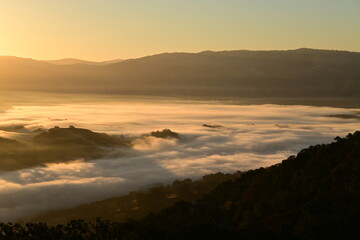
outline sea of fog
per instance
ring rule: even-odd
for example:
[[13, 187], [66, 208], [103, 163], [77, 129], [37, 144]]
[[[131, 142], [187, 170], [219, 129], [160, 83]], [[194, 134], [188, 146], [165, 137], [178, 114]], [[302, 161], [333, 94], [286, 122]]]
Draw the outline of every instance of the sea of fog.
[[[167, 128], [180, 134], [180, 139], [162, 139], [150, 137], [139, 138], [131, 149], [119, 149], [121, 157], [112, 157], [87, 161], [76, 159], [69, 163], [48, 164], [44, 167], [37, 167], [9, 172], [0, 172], [0, 221], [14, 220], [29, 217], [47, 210], [70, 207], [123, 194], [159, 183], [169, 183], [175, 179], [198, 178], [202, 175], [221, 171], [229, 173], [239, 170], [244, 170], [267, 166], [278, 163], [307, 146], [322, 143], [329, 143], [337, 136], [343, 136], [360, 128], [360, 109], [348, 109], [325, 107], [269, 105], [232, 105], [219, 102], [193, 101], [182, 101], [174, 99], [154, 99], [150, 98], [138, 99], [107, 99], [95, 97], [81, 101], [70, 101], [70, 97], [61, 97], [55, 100], [38, 99], [34, 97], [24, 100], [2, 100], [0, 107], [0, 126], [23, 125], [29, 129], [35, 129], [40, 127], [49, 128], [56, 126], [66, 127], [70, 125], [115, 135], [136, 136], [153, 131]], [[27, 133], [0, 131], [0, 136], [19, 140], [28, 138]]]

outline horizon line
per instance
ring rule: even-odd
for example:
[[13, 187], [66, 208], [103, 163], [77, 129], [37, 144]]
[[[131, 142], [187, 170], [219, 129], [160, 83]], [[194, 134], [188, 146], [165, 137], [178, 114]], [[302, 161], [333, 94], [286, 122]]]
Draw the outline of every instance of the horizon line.
[[255, 49], [257, 50], [251, 49], [243, 49], [221, 50], [208, 50], [210, 49], [199, 51], [194, 52], [186, 51], [180, 51], [166, 52], [168, 51], [163, 52], [146, 55], [140, 56], [141, 57], [123, 58], [117, 57], [109, 59], [101, 60], [89, 60], [81, 58], [73, 57], [68, 57], [53, 59], [41, 59], [30, 57], [19, 56], [11, 55], [0, 55], [0, 57], [7, 57], [14, 58], [25, 59], [43, 62], [47, 62], [67, 60], [74, 60], [87, 62], [92, 63], [100, 63], [98, 64], [114, 61], [122, 61], [139, 59], [147, 57], [155, 56], [165, 54], [174, 54], [178, 53], [191, 54], [198, 54], [208, 52], [215, 52], [213, 53], [227, 52], [246, 51], [253, 52], [268, 52], [275, 51], [273, 52], [288, 51], [307, 50], [330, 51], [343, 52], [356, 53], [360, 53], [360, 51], [356, 51], [337, 49], [323, 49], [319, 48], [299, 47], [301, 48], [287, 49]]

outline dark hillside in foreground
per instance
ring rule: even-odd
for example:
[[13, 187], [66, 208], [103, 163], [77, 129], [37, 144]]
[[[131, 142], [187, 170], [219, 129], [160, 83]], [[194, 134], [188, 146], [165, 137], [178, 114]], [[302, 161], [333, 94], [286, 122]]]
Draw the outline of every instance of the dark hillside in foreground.
[[[99, 221], [90, 224], [80, 220], [73, 221], [64, 226], [60, 225], [49, 228], [46, 224], [29, 224], [24, 227], [8, 224], [0, 225], [0, 231], [5, 236], [15, 236], [7, 239], [40, 239], [34, 236], [41, 236], [48, 239], [300, 239], [360, 239], [360, 177], [360, 131], [343, 138], [336, 137], [333, 143], [314, 146], [305, 149], [279, 164], [269, 167], [250, 171], [233, 180], [227, 180], [200, 201], [192, 202], [180, 201], [174, 206], [156, 214], [151, 214], [140, 221], [129, 221], [122, 223], [113, 223], [105, 221]], [[31, 233], [33, 238], [27, 238]]]
[[337, 137], [332, 144], [312, 146], [299, 152], [297, 156], [291, 157], [279, 164], [266, 168], [262, 168], [244, 173], [234, 181], [225, 182], [203, 200], [205, 206], [186, 213], [182, 210], [184, 203], [157, 215], [148, 218], [148, 223], [156, 226], [166, 232], [170, 229], [169, 234], [184, 232], [192, 228], [207, 225], [215, 227], [219, 232], [223, 228], [237, 231], [240, 235], [258, 239], [273, 239], [278, 237], [300, 239], [359, 239], [360, 231], [358, 227], [360, 223], [360, 132], [355, 132], [344, 139]]
[[75, 64], [71, 65], [57, 65], [33, 60], [8, 57], [0, 57], [0, 83], [4, 89], [13, 90], [31, 90], [53, 92], [69, 92], [131, 94], [219, 98], [230, 97], [272, 98], [277, 97], [296, 98], [343, 98], [360, 97], [360, 53], [341, 51], [302, 49], [283, 51], [236, 51], [189, 53], [167, 53], [136, 59], [128, 60], [112, 64], [98, 65]]
[[34, 222], [40, 222], [44, 221], [50, 224], [54, 224], [65, 223], [73, 219], [83, 219], [94, 222], [98, 218], [119, 222], [128, 219], [142, 219], [150, 213], [157, 213], [164, 209], [172, 206], [179, 201], [185, 201], [190, 202], [199, 200], [212, 191], [221, 183], [225, 181], [234, 179], [240, 175], [240, 172], [233, 174], [226, 174], [220, 173], [205, 175], [200, 180], [194, 181], [190, 179], [178, 180], [174, 181], [171, 185], [164, 185], [160, 184], [144, 190], [135, 191], [123, 196], [117, 197], [82, 205], [74, 208], [60, 210], [50, 211], [30, 220]]

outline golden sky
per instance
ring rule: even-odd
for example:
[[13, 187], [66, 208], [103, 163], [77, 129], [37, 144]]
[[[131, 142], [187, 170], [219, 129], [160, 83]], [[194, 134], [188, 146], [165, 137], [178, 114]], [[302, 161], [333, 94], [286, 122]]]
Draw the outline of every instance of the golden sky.
[[139, 57], [164, 52], [174, 52], [178, 51], [195, 52], [206, 50], [230, 50], [249, 49], [253, 50], [292, 49], [303, 47], [360, 51], [360, 0], [354, 0], [191, 0], [44, 0], [1, 0], [0, 5], [0, 55], [9, 55], [47, 60], [71, 57], [98, 61], [118, 58], [122, 59]]

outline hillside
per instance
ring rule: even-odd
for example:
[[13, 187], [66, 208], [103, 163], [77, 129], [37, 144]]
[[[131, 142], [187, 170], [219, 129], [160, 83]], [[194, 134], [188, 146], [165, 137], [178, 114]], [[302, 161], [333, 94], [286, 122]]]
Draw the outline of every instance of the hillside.
[[[60, 226], [48, 228], [45, 224], [31, 225], [23, 230], [23, 234], [38, 229], [48, 229], [45, 236], [52, 234], [63, 236], [87, 239], [213, 239], [350, 239], [359, 239], [360, 235], [359, 227], [360, 221], [360, 132], [356, 132], [344, 138], [336, 137], [334, 143], [312, 146], [299, 152], [296, 156], [292, 156], [280, 163], [267, 168], [252, 170], [224, 181], [210, 193], [193, 202], [179, 201], [174, 206], [155, 214], [151, 214], [139, 221], [130, 220], [123, 223], [113, 223], [99, 220], [95, 223], [87, 223], [80, 220], [69, 222], [66, 227]], [[105, 201], [81, 207], [84, 216], [77, 215], [73, 217], [85, 217], [105, 205]], [[13, 228], [3, 224], [0, 228], [5, 229], [11, 233]], [[200, 184], [188, 182], [188, 186], [184, 191], [195, 188], [191, 184]], [[142, 194], [143, 198], [153, 196], [150, 189], [148, 195]], [[72, 211], [63, 211], [69, 215]], [[135, 196], [133, 192], [128, 198]], [[77, 207], [74, 212], [79, 212]]]
[[124, 196], [116, 197], [84, 205], [69, 209], [62, 209], [48, 212], [31, 219], [34, 222], [46, 222], [50, 224], [57, 224], [61, 223], [65, 224], [73, 219], [83, 219], [94, 222], [98, 218], [119, 222], [128, 219], [141, 219], [153, 212], [159, 212], [164, 209], [172, 206], [179, 201], [186, 201], [191, 202], [203, 198], [205, 194], [208, 194], [216, 188], [221, 183], [228, 180], [234, 179], [242, 173], [239, 172], [235, 174], [225, 174], [221, 173], [211, 174], [204, 176], [199, 180], [193, 182], [191, 179], [177, 180], [170, 185], [159, 184], [148, 189], [141, 190], [132, 192]]
[[5, 89], [68, 92], [84, 92], [136, 94], [171, 96], [220, 97], [254, 97], [258, 98], [271, 97], [283, 97], [290, 98], [301, 97], [309, 98], [360, 97], [360, 53], [353, 52], [305, 49], [283, 51], [236, 51], [188, 53], [166, 53], [137, 59], [127, 60], [116, 63], [100, 65], [79, 64], [65, 65], [57, 65], [30, 59], [22, 59], [10, 57], [0, 57], [0, 83]]
[[71, 127], [67, 128], [61, 128], [57, 127], [47, 130], [38, 129], [33, 132], [31, 132], [25, 128], [19, 130], [23, 131], [27, 130], [31, 137], [26, 141], [18, 142], [17, 140], [2, 138], [0, 136], [0, 152], [1, 158], [0, 167], [0, 171], [12, 171], [31, 167], [42, 166], [48, 163], [68, 162], [77, 159], [83, 159], [87, 160], [99, 158], [111, 152], [111, 148], [130, 147], [130, 140], [126, 139], [122, 136], [111, 136], [104, 133], [98, 133], [85, 129]]
[[147, 136], [151, 136], [157, 138], [179, 138], [179, 134], [167, 129], [160, 131], [154, 131], [149, 134], [144, 134], [137, 137], [125, 137], [122, 135], [109, 135], [105, 133], [98, 133], [87, 129], [77, 128], [73, 126], [66, 128], [55, 127], [50, 129], [38, 129], [31, 131], [23, 126], [19, 125], [11, 128], [0, 128], [0, 130], [11, 131], [26, 131], [29, 135], [29, 139], [20, 142], [16, 140], [4, 138], [0, 137], [0, 154], [1, 158], [0, 165], [0, 171], [13, 171], [33, 167], [44, 166], [49, 163], [54, 163], [74, 161], [78, 159], [91, 160], [97, 159], [114, 154], [114, 156], [121, 153], [113, 153], [117, 150], [124, 148], [131, 149], [132, 145], [132, 141]]
[[157, 215], [148, 217], [144, 222], [156, 226], [166, 232], [179, 234], [194, 227], [209, 225], [216, 228], [218, 233], [222, 229], [232, 229], [247, 239], [358, 239], [360, 235], [359, 228], [360, 204], [360, 131], [353, 134], [349, 134], [345, 139], [337, 137], [334, 143], [314, 146], [299, 152], [296, 157], [292, 156], [281, 163], [267, 168], [262, 168], [245, 173], [235, 180], [225, 182], [203, 200], [204, 206], [196, 207], [184, 214], [184, 207], [188, 204], [182, 203]]

